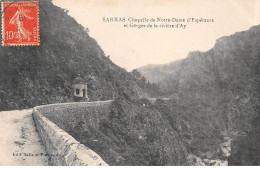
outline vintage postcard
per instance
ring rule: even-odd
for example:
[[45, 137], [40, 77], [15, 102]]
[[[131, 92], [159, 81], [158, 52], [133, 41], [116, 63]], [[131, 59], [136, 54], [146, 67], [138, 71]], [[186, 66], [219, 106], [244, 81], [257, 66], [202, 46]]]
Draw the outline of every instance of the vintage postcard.
[[260, 0], [104, 0], [1, 0], [1, 5], [0, 86], [0, 166], [260, 166]]

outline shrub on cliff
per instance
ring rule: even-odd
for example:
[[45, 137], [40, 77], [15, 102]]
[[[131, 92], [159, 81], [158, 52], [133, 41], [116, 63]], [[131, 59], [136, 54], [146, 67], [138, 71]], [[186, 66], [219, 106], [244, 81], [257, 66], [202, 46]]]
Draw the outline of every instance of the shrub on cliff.
[[[160, 112], [154, 108], [147, 99], [137, 100], [130, 100], [122, 95], [122, 96], [116, 98], [113, 103], [111, 111], [107, 119], [106, 118], [99, 121], [99, 130], [95, 130], [87, 124], [77, 124], [80, 126], [72, 132], [70, 132], [76, 139], [99, 154], [109, 165], [182, 165], [186, 164], [186, 148], [179, 137], [177, 132], [172, 128], [167, 119], [164, 119]], [[99, 141], [92, 141], [97, 140]]]

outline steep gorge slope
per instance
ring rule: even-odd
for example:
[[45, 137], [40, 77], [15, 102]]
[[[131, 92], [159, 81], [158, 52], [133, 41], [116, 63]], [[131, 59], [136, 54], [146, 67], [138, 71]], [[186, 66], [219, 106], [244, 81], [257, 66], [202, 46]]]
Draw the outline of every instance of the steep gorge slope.
[[99, 154], [109, 165], [146, 166], [184, 165], [187, 165], [187, 157], [186, 146], [181, 138], [174, 128], [169, 123], [167, 119], [163, 116], [161, 112], [156, 109], [150, 104], [148, 100], [144, 99], [134, 102], [124, 98], [125, 97], [119, 97], [112, 103], [112, 109], [109, 113], [108, 118], [102, 118], [99, 122], [99, 129], [95, 129], [88, 123], [83, 120], [78, 123], [72, 130], [68, 131], [73, 137]]
[[71, 91], [72, 81], [78, 73], [88, 82], [88, 92], [91, 100], [101, 100], [112, 99], [121, 93], [131, 98], [139, 98], [147, 95], [149, 88], [145, 83], [143, 83], [126, 71], [113, 63], [104, 53], [95, 40], [88, 35], [88, 30], [77, 23], [73, 18], [66, 14], [67, 11], [53, 5], [51, 0], [41, 0], [39, 3], [40, 36], [41, 42], [40, 46], [22, 46], [6, 47], [0, 46], [0, 110], [15, 109], [19, 109], [31, 107], [38, 105], [52, 103], [73, 101]]
[[[231, 155], [229, 161], [231, 165], [251, 165], [257, 163], [259, 154], [259, 138], [256, 134], [260, 131], [259, 124], [259, 119], [260, 101], [259, 103], [260, 89], [260, 26], [255, 26], [246, 31], [236, 33], [230, 36], [223, 37], [217, 40], [215, 46], [210, 50], [206, 52], [191, 52], [186, 59], [183, 59], [177, 69], [173, 68], [175, 73], [166, 76], [165, 80], [161, 81], [165, 86], [164, 90], [171, 95], [173, 101], [168, 105], [175, 108], [171, 111], [191, 116], [186, 118], [193, 123], [201, 121], [198, 125], [203, 130], [207, 128], [218, 131], [228, 133], [233, 139], [231, 149]], [[197, 149], [204, 145], [198, 144]], [[199, 140], [199, 137], [194, 137], [194, 140]], [[205, 133], [210, 134], [210, 131]], [[250, 137], [250, 140], [245, 138]], [[240, 152], [247, 152], [245, 154]]]

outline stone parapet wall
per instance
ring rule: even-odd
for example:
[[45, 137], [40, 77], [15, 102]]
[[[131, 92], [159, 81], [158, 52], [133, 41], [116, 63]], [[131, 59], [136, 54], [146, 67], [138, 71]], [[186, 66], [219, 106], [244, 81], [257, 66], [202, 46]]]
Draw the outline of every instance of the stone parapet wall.
[[99, 124], [103, 119], [107, 119], [109, 114], [111, 110], [112, 100], [107, 100], [109, 101], [86, 102], [72, 103], [67, 103], [48, 105], [39, 107], [38, 110], [39, 111], [46, 117], [53, 122], [58, 126], [65, 131], [69, 133], [74, 130], [74, 127], [78, 125], [81, 122], [86, 124], [92, 127], [97, 130], [99, 129]]
[[[46, 150], [49, 156], [49, 161], [50, 165], [67, 166], [87, 166], [85, 165], [94, 166], [107, 166], [108, 164], [102, 160], [102, 158], [96, 153], [82, 144], [81, 144], [66, 132], [59, 127], [44, 116], [44, 111], [50, 110], [55, 112], [54, 108], [58, 108], [60, 109], [68, 107], [80, 107], [97, 106], [101, 103], [89, 102], [91, 103], [73, 103], [57, 104], [42, 106], [35, 107], [33, 110], [33, 116], [37, 130], [46, 148]], [[110, 102], [102, 102], [105, 104]]]

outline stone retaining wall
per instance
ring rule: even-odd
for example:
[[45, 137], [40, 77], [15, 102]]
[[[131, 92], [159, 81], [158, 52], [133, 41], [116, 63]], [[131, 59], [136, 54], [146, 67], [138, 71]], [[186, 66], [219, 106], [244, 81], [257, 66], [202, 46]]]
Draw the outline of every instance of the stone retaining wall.
[[[46, 150], [49, 156], [49, 161], [50, 165], [67, 166], [80, 166], [84, 165], [97, 166], [107, 166], [108, 164], [102, 160], [102, 158], [96, 153], [90, 149], [76, 141], [75, 139], [44, 116], [42, 112], [49, 110], [53, 110], [53, 108], [59, 108], [59, 109], [67, 107], [84, 107], [92, 105], [98, 106], [101, 103], [88, 103], [73, 103], [57, 104], [42, 106], [35, 107], [33, 110], [33, 117], [39, 134], [46, 148]], [[104, 102], [105, 105], [108, 102]]]
[[103, 119], [107, 119], [109, 114], [111, 110], [111, 106], [112, 100], [111, 100], [106, 101], [87, 102], [71, 103], [67, 103], [51, 105], [42, 106], [37, 110], [39, 111], [46, 117], [58, 126], [65, 131], [69, 133], [72, 131], [74, 131], [74, 127], [78, 125], [81, 122], [90, 126], [97, 130], [99, 129], [99, 124]]

